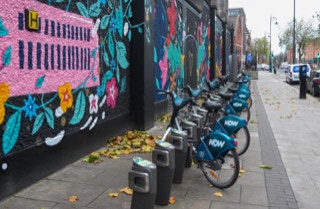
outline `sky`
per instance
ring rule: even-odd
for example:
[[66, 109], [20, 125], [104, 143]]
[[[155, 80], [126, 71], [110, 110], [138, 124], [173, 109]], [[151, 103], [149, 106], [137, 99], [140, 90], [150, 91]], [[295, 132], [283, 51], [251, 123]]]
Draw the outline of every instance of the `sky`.
[[[309, 20], [313, 18], [311, 17], [317, 13], [315, 12], [320, 12], [320, 0], [234, 0], [229, 0], [229, 8], [243, 8], [246, 14], [247, 23], [247, 27], [250, 32], [251, 30], [251, 37], [256, 38], [269, 37], [270, 31], [270, 17], [276, 17], [272, 18], [271, 33], [272, 51], [276, 54], [281, 53], [282, 49], [278, 45], [278, 36], [281, 30], [286, 27], [289, 22], [293, 20], [294, 12], [294, 1], [295, 1], [295, 14], [297, 21], [302, 19]], [[277, 20], [278, 25], [274, 25]]]

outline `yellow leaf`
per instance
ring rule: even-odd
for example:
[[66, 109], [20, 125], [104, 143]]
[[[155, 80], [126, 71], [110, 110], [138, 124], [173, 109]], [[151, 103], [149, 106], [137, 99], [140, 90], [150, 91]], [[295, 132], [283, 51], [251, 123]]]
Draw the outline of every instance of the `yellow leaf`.
[[156, 146], [156, 145], [155, 141], [149, 138], [148, 137], [145, 141], [147, 145], [154, 147]]
[[271, 171], [272, 167], [273, 166], [262, 164], [258, 167], [266, 169], [270, 169]]
[[215, 191], [214, 196], [220, 197], [223, 197], [223, 194], [220, 192], [216, 192]]
[[171, 196], [169, 200], [169, 204], [171, 204], [171, 205], [175, 203], [176, 197], [175, 196]]
[[240, 169], [240, 171], [239, 172], [243, 174], [244, 173], [247, 171]]
[[128, 195], [132, 195], [133, 194], [133, 190], [127, 187], [124, 188], [119, 190], [121, 193], [124, 193]]
[[127, 149], [125, 149], [125, 151], [124, 149], [122, 153], [127, 155], [131, 153], [131, 150]]
[[108, 195], [107, 196], [111, 198], [114, 198], [115, 196], [115, 198], [119, 196], [119, 194], [117, 193], [108, 193]]
[[80, 199], [76, 196], [73, 196], [69, 197], [69, 202], [73, 202], [72, 203], [77, 201]]

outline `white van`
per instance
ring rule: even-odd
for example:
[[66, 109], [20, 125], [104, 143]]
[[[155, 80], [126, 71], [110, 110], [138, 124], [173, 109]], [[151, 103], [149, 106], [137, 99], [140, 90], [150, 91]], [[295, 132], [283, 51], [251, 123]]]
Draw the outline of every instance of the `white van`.
[[293, 65], [289, 65], [287, 69], [285, 71], [286, 78], [286, 82], [290, 84], [293, 83], [299, 83], [299, 74], [300, 66], [303, 65], [307, 65], [307, 76], [311, 76], [310, 75], [311, 68], [310, 65], [306, 64], [291, 64]]
[[287, 69], [288, 67], [288, 62], [282, 62], [280, 66], [280, 69]]

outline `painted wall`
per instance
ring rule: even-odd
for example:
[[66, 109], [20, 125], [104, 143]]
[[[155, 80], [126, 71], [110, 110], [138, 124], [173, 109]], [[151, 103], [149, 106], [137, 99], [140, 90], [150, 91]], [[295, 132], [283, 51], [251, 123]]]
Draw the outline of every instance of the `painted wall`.
[[142, 33], [144, 22], [132, 24], [131, 20], [133, 13], [131, 6], [132, 1], [124, 0], [115, 1], [107, 0], [74, 1], [48, 0], [37, 1], [33, 0], [16, 1], [12, 0], [1, 1], [0, 20], [0, 143], [0, 159], [35, 146], [53, 146], [61, 142], [65, 136], [84, 130], [92, 130], [96, 125], [129, 113], [130, 108], [130, 95], [129, 80], [130, 74], [129, 55], [129, 44], [132, 38], [132, 31], [136, 30]]
[[155, 96], [155, 103], [166, 97], [158, 94], [157, 93], [156, 89], [162, 89], [177, 90], [187, 84], [192, 84], [195, 88], [200, 79], [200, 77], [209, 75], [209, 66], [210, 28], [208, 27], [210, 23], [209, 14], [209, 8], [206, 4], [201, 14], [192, 8], [189, 4], [184, 1], [173, 0], [171, 1], [155, 0], [154, 21], [154, 34], [155, 38], [154, 55], [155, 87], [154, 86]]

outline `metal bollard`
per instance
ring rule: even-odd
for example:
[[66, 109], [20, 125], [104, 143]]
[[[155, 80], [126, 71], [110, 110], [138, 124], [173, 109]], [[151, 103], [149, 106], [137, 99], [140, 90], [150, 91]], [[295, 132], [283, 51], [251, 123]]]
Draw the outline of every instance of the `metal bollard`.
[[206, 119], [208, 111], [206, 109], [202, 108], [199, 107], [197, 110], [197, 114], [201, 115], [202, 117], [203, 115], [203, 124], [205, 120], [206, 122]]
[[129, 172], [128, 178], [129, 182], [129, 186], [133, 191], [131, 205], [131, 209], [139, 209], [143, 208], [148, 209], [153, 209], [155, 201], [157, 186], [156, 176], [157, 172], [156, 165], [149, 161], [139, 157], [134, 157], [133, 162], [132, 171]]
[[175, 166], [175, 148], [172, 144], [159, 140], [156, 142], [156, 146], [152, 153], [152, 161], [157, 167], [157, 191], [156, 195], [155, 204], [160, 205], [168, 205], [170, 197], [173, 178]]
[[186, 163], [187, 145], [188, 136], [185, 132], [174, 129], [172, 129], [171, 134], [169, 138], [169, 143], [171, 143], [175, 148], [175, 168], [174, 172], [173, 183], [181, 184], [183, 176], [185, 164]]

